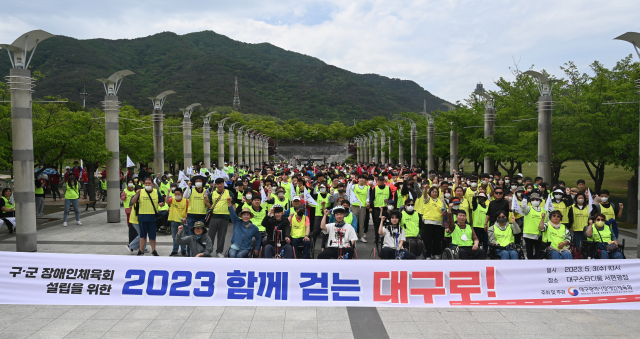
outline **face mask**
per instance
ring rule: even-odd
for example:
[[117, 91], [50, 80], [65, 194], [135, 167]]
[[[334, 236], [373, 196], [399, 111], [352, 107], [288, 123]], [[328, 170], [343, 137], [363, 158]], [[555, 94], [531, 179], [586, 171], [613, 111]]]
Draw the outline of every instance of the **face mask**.
[[517, 193], [517, 195], [520, 199], [522, 197], [523, 193]]
[[507, 222], [507, 218], [505, 217], [503, 218], [497, 218], [497, 222], [502, 225], [506, 224]]
[[530, 192], [533, 190], [530, 188], [525, 191]]
[[596, 221], [596, 226], [599, 227], [603, 227], [605, 224], [605, 222], [603, 221]]
[[509, 196], [505, 198], [509, 201], [512, 201], [512, 197], [510, 196]]
[[135, 185], [132, 183], [128, 183], [128, 185], [127, 186], [131, 188]]
[[478, 202], [481, 204], [485, 204], [484, 203], [486, 200], [486, 198], [482, 197], [480, 198], [478, 198]]
[[278, 197], [280, 198], [283, 198], [284, 197], [284, 193], [280, 192], [282, 193], [278, 193]]
[[517, 186], [513, 185], [511, 187], [512, 191], [513, 190], [517, 189]]
[[459, 207], [461, 206], [457, 205], [453, 205], [452, 209], [455, 210], [459, 210]]
[[477, 185], [477, 182], [471, 182], [470, 186], [474, 188], [477, 187], [478, 183]]
[[577, 194], [571, 194], [572, 199], [575, 199], [576, 195]]
[[201, 188], [202, 187], [202, 183], [200, 182], [196, 182], [195, 184], [196, 188]]
[[488, 181], [484, 180], [482, 180], [482, 184], [485, 185], [489, 184], [488, 183]]
[[561, 200], [563, 196], [564, 195], [558, 194], [553, 196], [555, 197], [556, 200]]
[[539, 206], [541, 202], [536, 200], [537, 201], [531, 201], [532, 206], [537, 207]]
[[246, 200], [251, 200], [252, 199], [252, 195], [251, 194], [247, 194], [249, 195], [246, 195]]
[[579, 204], [583, 204], [584, 203], [584, 199], [577, 199], [577, 203]]
[[510, 182], [510, 180], [505, 180], [505, 184], [509, 184]]
[[373, 181], [369, 180], [371, 181], [368, 181], [368, 184], [371, 185], [373, 184]]
[[344, 194], [345, 192], [345, 190], [341, 189], [339, 190], [338, 191], [339, 194]]
[[451, 197], [451, 194], [447, 193], [446, 194], [445, 192], [444, 197], [448, 199]]
[[406, 210], [409, 212], [412, 212], [414, 210], [414, 206], [412, 205], [408, 205], [410, 206], [406, 206]]
[[134, 179], [134, 183], [138, 183], [138, 179]]
[[175, 198], [177, 201], [181, 201], [182, 197], [181, 195], [176, 195]]
[[320, 188], [320, 192], [322, 193], [326, 193], [326, 188]]
[[148, 191], [151, 191], [153, 187], [149, 185], [148, 185], [146, 187], [145, 185], [145, 189]]
[[174, 192], [176, 188], [174, 186], [173, 188], [172, 186], [171, 191]]
[[299, 216], [303, 216], [304, 215], [304, 211], [298, 211], [297, 214]]
[[517, 180], [518, 183], [522, 183], [522, 180], [520, 179]]
[[609, 198], [607, 197], [601, 197], [601, 201], [606, 203], [606, 201], [607, 203]]
[[389, 211], [393, 210], [394, 208], [394, 206], [392, 205], [388, 205], [387, 207]]
[[432, 187], [437, 187], [437, 183], [436, 185], [435, 183], [430, 186]]

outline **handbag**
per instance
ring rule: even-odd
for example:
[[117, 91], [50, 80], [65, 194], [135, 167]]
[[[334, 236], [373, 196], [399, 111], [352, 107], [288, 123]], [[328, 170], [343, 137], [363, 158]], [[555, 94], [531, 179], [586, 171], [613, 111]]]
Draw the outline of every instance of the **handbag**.
[[223, 194], [219, 194], [219, 196], [212, 207], [211, 208], [207, 214], [205, 218], [205, 225], [208, 225], [209, 222], [213, 213], [212, 213], [216, 206], [219, 201], [224, 193]]
[[[605, 245], [604, 246], [605, 250], [609, 253], [614, 253], [618, 251], [618, 245], [612, 242]], [[598, 233], [600, 237], [601, 241], [602, 239], [598, 229], [594, 226], [592, 226]]]
[[164, 222], [163, 217], [160, 216], [157, 211], [154, 204], [149, 192], [150, 191], [145, 190], [145, 191], [149, 197], [150, 200], [155, 213], [156, 221], [156, 227], [159, 228], [163, 227], [164, 226]]

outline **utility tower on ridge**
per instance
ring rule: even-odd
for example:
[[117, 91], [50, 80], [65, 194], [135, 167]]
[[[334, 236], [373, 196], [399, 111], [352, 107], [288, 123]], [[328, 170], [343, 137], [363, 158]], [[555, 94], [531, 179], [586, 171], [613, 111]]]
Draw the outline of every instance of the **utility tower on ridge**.
[[240, 108], [240, 102], [238, 89], [238, 85], [237, 76], [235, 79], [235, 92], [233, 104], [233, 109], [235, 110], [239, 110]]
[[88, 92], [87, 94], [86, 91], [86, 86], [85, 86], [82, 93], [80, 93], [80, 97], [82, 98], [82, 104], [83, 108], [86, 107], [85, 102], [86, 104], [85, 100], [87, 96], [89, 96]]

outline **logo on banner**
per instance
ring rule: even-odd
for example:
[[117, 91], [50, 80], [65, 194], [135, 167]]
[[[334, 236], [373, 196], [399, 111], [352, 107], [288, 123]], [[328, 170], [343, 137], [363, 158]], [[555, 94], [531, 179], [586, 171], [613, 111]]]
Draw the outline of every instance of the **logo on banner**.
[[568, 288], [568, 293], [572, 296], [578, 296], [579, 292], [576, 288], [572, 287]]

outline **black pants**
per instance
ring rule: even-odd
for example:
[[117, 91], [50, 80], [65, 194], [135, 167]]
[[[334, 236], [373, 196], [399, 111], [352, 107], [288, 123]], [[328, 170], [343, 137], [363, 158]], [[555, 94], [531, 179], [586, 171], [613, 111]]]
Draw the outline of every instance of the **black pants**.
[[3, 221], [7, 228], [8, 228], [9, 234], [13, 234], [14, 232], [14, 227], [13, 223], [12, 223], [8, 220], [4, 218], [2, 218]]
[[488, 232], [482, 227], [474, 227], [473, 230], [475, 233], [479, 241], [482, 245], [482, 248], [487, 254], [489, 245], [488, 236]]
[[[321, 224], [323, 216], [316, 216], [312, 218], [309, 219], [314, 222], [310, 224], [310, 231], [311, 229], [310, 237], [311, 243], [314, 248], [316, 248], [316, 241], [319, 236], [322, 240], [323, 239], [323, 235], [321, 231]], [[321, 247], [326, 246], [326, 242], [325, 244], [321, 243], [320, 245]], [[328, 222], [328, 218], [327, 216], [327, 220]]]
[[524, 238], [527, 256], [527, 259], [541, 259], [541, 254], [540, 247], [542, 244], [541, 240], [537, 239], [533, 240], [535, 239]]
[[[383, 259], [396, 259], [396, 250], [389, 247], [384, 247], [380, 252], [380, 258]], [[412, 253], [408, 251], [402, 250], [401, 249], [400, 256], [405, 260], [412, 260], [416, 259], [416, 256]]]
[[380, 215], [382, 210], [383, 213], [386, 212], [386, 207], [374, 207], [372, 211], [373, 222], [375, 237], [375, 242], [376, 244], [380, 243], [380, 236], [378, 232], [381, 220]]
[[[332, 247], [328, 247], [323, 251], [318, 254], [317, 258], [320, 259], [338, 259], [339, 255], [340, 255], [340, 251], [338, 248]], [[344, 256], [348, 254], [347, 259], [355, 259], [354, 250], [351, 246], [350, 248], [343, 248], [341, 249], [343, 257]]]
[[211, 217], [209, 223], [209, 235], [213, 243], [215, 238], [217, 246], [216, 249], [216, 254], [222, 254], [224, 249], [227, 230], [229, 223], [229, 219]]
[[53, 198], [54, 202], [56, 199], [56, 192], [57, 194], [59, 199], [62, 199], [61, 194], [59, 190], [59, 184], [51, 184], [51, 191]]
[[432, 255], [442, 255], [442, 244], [444, 237], [444, 229], [441, 225], [429, 224], [421, 224], [420, 229], [420, 235], [423, 240], [426, 252], [425, 257], [428, 257]]
[[459, 257], [459, 259], [463, 260], [470, 259], [486, 259], [486, 253], [483, 249], [479, 248], [478, 249], [474, 251], [471, 246], [467, 246], [463, 247], [461, 245], [458, 249]]
[[[365, 236], [369, 229], [370, 216], [370, 213], [367, 208], [366, 214], [365, 212], [364, 230], [364, 234]], [[375, 227], [374, 228], [375, 230]], [[376, 231], [377, 233], [377, 230]]]
[[514, 241], [516, 245], [521, 245], [522, 243], [522, 237], [523, 233], [522, 231], [524, 218], [520, 218], [516, 219], [516, 223], [517, 223], [521, 230], [521, 232], [517, 234], [514, 234]]

